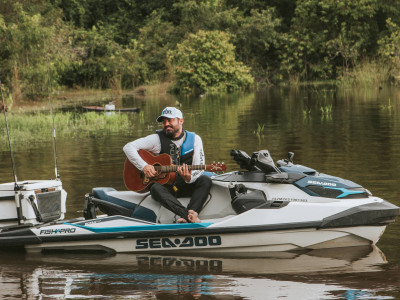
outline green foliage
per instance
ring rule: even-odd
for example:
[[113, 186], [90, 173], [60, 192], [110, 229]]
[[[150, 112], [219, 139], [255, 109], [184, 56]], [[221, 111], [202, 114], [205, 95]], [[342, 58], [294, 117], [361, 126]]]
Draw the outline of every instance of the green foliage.
[[321, 114], [326, 115], [327, 115], [331, 114], [332, 110], [332, 104], [327, 104], [329, 105], [322, 105], [320, 106], [320, 110]]
[[[54, 89], [60, 86], [123, 89], [158, 81], [172, 81], [176, 75], [178, 89], [219, 90], [232, 90], [257, 82], [277, 83], [288, 80], [293, 83], [310, 80], [339, 79], [343, 82], [359, 82], [363, 71], [372, 72], [361, 81], [385, 81], [384, 75], [373, 80], [374, 64], [385, 63], [385, 68], [379, 68], [379, 73], [387, 69], [392, 79], [400, 82], [399, 41], [400, 8], [398, 0], [362, 0], [358, 1], [344, 0], [251, 0], [247, 1], [231, 0], [149, 0], [145, 1], [123, 0], [1, 0], [0, 5], [0, 78], [11, 92], [14, 101], [25, 98], [33, 99], [47, 96], [51, 85]], [[205, 40], [215, 46], [210, 48], [196, 44], [192, 36], [196, 36], [203, 32]], [[202, 50], [211, 50], [209, 58]]]
[[257, 121], [257, 128], [258, 129], [254, 130], [254, 134], [256, 134], [258, 136], [263, 136], [264, 134], [265, 124], [259, 124]]
[[208, 30], [206, 31], [217, 30], [226, 31], [238, 26], [238, 22], [237, 17], [241, 15], [237, 13], [237, 9], [230, 9], [225, 6], [225, 1], [221, 0], [209, 0], [205, 1], [201, 0], [181, 0], [174, 4], [174, 9], [176, 9], [179, 19], [179, 24], [178, 28], [181, 33], [195, 33], [201, 30]]
[[380, 110], [383, 111], [387, 111], [391, 112], [392, 108], [393, 110], [393, 105], [391, 104], [391, 100], [389, 97], [388, 102], [388, 104], [381, 104], [380, 106]]
[[145, 25], [141, 29], [137, 41], [137, 54], [138, 58], [137, 67], [138, 77], [136, 80], [136, 84], [143, 84], [155, 80], [168, 80], [170, 73], [167, 56], [168, 49], [173, 49], [178, 41], [178, 35], [172, 23], [167, 21], [163, 21], [163, 12], [153, 12], [146, 21]]
[[368, 59], [364, 59], [356, 64], [353, 68], [337, 78], [341, 84], [353, 86], [356, 85], [368, 87], [369, 86], [381, 86], [385, 83], [390, 81], [390, 75], [389, 64], [385, 63], [382, 59], [376, 59], [372, 60]]
[[144, 1], [124, 0], [51, 0], [58, 7], [62, 9], [65, 19], [74, 25], [78, 28], [89, 31], [93, 28], [107, 27], [113, 30], [115, 40], [118, 44], [127, 45], [131, 43], [131, 40], [136, 38], [140, 30], [146, 23], [147, 18], [155, 11], [164, 10], [168, 12], [165, 16], [169, 22], [177, 18], [173, 8], [174, 0], [148, 0]]
[[112, 32], [106, 28], [103, 27], [99, 28], [93, 28], [89, 31], [83, 30], [75, 32], [74, 41], [74, 48], [77, 58], [63, 76], [63, 83], [70, 86], [79, 84], [88, 87], [105, 88], [110, 87], [119, 90], [123, 87], [132, 87], [132, 80], [137, 75], [134, 68], [133, 68], [136, 56], [136, 50], [135, 45], [126, 47], [119, 44], [114, 41]]
[[390, 18], [386, 20], [387, 24], [387, 28], [389, 34], [383, 37], [378, 41], [379, 49], [378, 53], [383, 60], [383, 62], [390, 66], [389, 74], [397, 81], [400, 82], [400, 27], [396, 24]]
[[[55, 113], [54, 120], [58, 138], [69, 137], [81, 138], [91, 136], [102, 136], [117, 132], [128, 132], [131, 128], [127, 114], [118, 113], [107, 115], [103, 113], [90, 112], [86, 113], [80, 113], [67, 112], [63, 113]], [[17, 114], [9, 114], [8, 121], [11, 134], [13, 140], [13, 144], [39, 143], [45, 141], [49, 141], [52, 137], [53, 133], [52, 126], [52, 116], [49, 114], [38, 113], [29, 115], [15, 113]], [[2, 135], [4, 137], [6, 136], [4, 118], [0, 118], [0, 128], [4, 131]]]
[[297, 4], [295, 0], [271, 0], [267, 1], [263, 0], [249, 0], [245, 1], [239, 0], [230, 0], [225, 3], [228, 8], [236, 8], [243, 13], [243, 16], [246, 17], [250, 15], [252, 10], [260, 11], [267, 10], [271, 8], [274, 8], [279, 19], [281, 19], [285, 27], [289, 29], [293, 17], [295, 8]]
[[330, 78], [339, 70], [345, 72], [356, 63], [359, 58], [372, 50], [373, 43], [378, 30], [376, 19], [374, 19], [379, 8], [379, 0], [364, 0], [355, 2], [350, 0], [331, 1], [327, 0], [306, 0], [297, 2], [292, 25], [286, 36], [285, 45], [281, 55], [282, 63], [282, 70], [293, 76], [298, 76], [302, 79]]
[[196, 90], [201, 92], [208, 91], [229, 91], [247, 87], [254, 82], [248, 68], [241, 63], [235, 60], [234, 46], [229, 41], [229, 34], [219, 31], [200, 31], [195, 34], [189, 34], [186, 40], [177, 45], [177, 50], [170, 53], [172, 63], [175, 67], [175, 72], [177, 84], [177, 88], [181, 91], [185, 91]]
[[11, 88], [14, 99], [18, 101], [21, 97], [32, 98], [46, 96], [49, 91], [49, 86], [48, 82], [51, 77], [55, 86], [58, 79], [59, 70], [62, 70], [71, 58], [72, 54], [69, 47], [67, 29], [62, 23], [60, 17], [55, 13], [49, 13], [44, 16], [37, 13], [29, 14], [19, 2], [14, 3], [9, 3], [8, 7], [13, 13], [7, 16], [7, 21], [0, 22], [0, 41], [2, 45], [0, 49], [0, 56], [4, 59], [0, 67], [0, 72], [3, 76], [4, 80]]
[[275, 9], [269, 7], [268, 9], [259, 11], [257, 10], [251, 10], [250, 14], [247, 18], [242, 17], [239, 19], [241, 24], [236, 32], [234, 41], [239, 58], [247, 65], [252, 67], [253, 71], [258, 77], [262, 77], [264, 81], [270, 81], [267, 71], [270, 69], [277, 69], [279, 63], [276, 61], [277, 51], [281, 46], [282, 40], [280, 36], [279, 29], [281, 22], [280, 18], [276, 18]]

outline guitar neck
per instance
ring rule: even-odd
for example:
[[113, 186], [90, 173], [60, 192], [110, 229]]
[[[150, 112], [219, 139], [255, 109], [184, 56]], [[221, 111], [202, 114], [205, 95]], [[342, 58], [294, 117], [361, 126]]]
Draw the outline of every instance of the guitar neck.
[[[165, 166], [155, 165], [154, 167], [156, 171], [163, 173], [174, 172], [176, 172], [178, 167], [177, 165], [173, 165]], [[188, 165], [189, 170], [206, 170], [207, 166], [205, 165]]]

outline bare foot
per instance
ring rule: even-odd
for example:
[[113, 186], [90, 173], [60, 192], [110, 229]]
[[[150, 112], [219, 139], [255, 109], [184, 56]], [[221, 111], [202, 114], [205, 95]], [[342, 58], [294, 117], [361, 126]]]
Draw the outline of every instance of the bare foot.
[[187, 220], [183, 218], [179, 218], [177, 221], [177, 223], [187, 223]]
[[192, 223], [201, 223], [201, 221], [198, 217], [198, 213], [193, 210], [189, 210], [188, 213], [188, 220]]

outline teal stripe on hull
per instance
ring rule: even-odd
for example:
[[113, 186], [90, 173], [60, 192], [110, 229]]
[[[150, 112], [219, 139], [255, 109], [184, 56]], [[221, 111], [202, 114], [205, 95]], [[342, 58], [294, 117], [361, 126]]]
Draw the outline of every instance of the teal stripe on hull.
[[332, 189], [341, 191], [343, 193], [339, 195], [335, 198], [343, 198], [349, 195], [357, 194], [361, 194], [365, 192], [363, 191], [355, 191], [344, 188], [325, 187], [324, 188], [328, 189]]
[[190, 223], [168, 224], [142, 225], [138, 226], [128, 226], [114, 227], [98, 228], [69, 223], [65, 223], [63, 224], [74, 226], [91, 231], [95, 233], [100, 233], [123, 232], [152, 231], [163, 230], [170, 230], [189, 229], [193, 229], [206, 228], [214, 223]]

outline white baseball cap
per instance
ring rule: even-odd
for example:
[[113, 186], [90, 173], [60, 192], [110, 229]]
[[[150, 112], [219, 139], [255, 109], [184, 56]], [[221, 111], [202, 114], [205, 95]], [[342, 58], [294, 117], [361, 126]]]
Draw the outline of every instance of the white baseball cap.
[[174, 107], [166, 107], [162, 112], [160, 116], [156, 119], [158, 123], [159, 122], [162, 122], [162, 119], [165, 118], [171, 118], [169, 119], [177, 118], [182, 119], [183, 117], [182, 112], [178, 109]]

